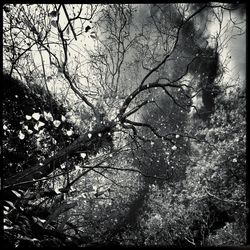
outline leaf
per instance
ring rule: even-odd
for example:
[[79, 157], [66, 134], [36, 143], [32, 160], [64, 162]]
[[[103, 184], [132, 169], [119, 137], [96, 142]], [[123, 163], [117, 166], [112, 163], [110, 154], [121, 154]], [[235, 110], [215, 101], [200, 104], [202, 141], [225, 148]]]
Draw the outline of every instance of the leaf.
[[72, 130], [68, 130], [67, 132], [66, 130], [66, 134], [69, 136], [70, 136], [74, 133], [73, 132]]
[[52, 137], [52, 142], [53, 144], [57, 144], [57, 141], [53, 138]]
[[27, 115], [24, 117], [28, 120], [30, 120], [32, 117], [28, 115]]
[[86, 157], [86, 153], [80, 153], [80, 156], [84, 159]]
[[38, 124], [35, 124], [34, 129], [38, 131], [39, 131], [39, 129]]
[[40, 114], [38, 113], [33, 113], [32, 116], [34, 119], [38, 121], [40, 117]]
[[237, 163], [237, 159], [235, 157], [232, 161], [232, 162]]
[[26, 137], [25, 136], [22, 132], [23, 131], [19, 131], [19, 135], [18, 136], [20, 140], [22, 140]]
[[61, 116], [61, 120], [62, 122], [66, 121], [66, 117], [62, 115]]
[[18, 189], [19, 192], [23, 194], [25, 193], [25, 191], [21, 189]]
[[15, 208], [14, 204], [10, 201], [4, 201], [11, 206], [11, 207], [15, 209]]
[[49, 81], [53, 79], [52, 76], [48, 76], [46, 79], [48, 80], [46, 81]]
[[88, 32], [91, 28], [89, 25], [85, 27], [85, 32]]
[[7, 211], [9, 211], [10, 208], [7, 206], [3, 206], [3, 208]]
[[38, 128], [39, 128], [45, 125], [46, 124], [40, 121], [38, 123]]
[[62, 192], [60, 192], [58, 187], [55, 187], [54, 190], [56, 193], [56, 194], [60, 194]]
[[65, 169], [66, 168], [66, 164], [64, 163], [60, 165], [61, 169]]
[[13, 226], [9, 227], [9, 226], [4, 225], [4, 230], [9, 230], [13, 229]]
[[59, 127], [61, 123], [61, 121], [57, 120], [56, 119], [53, 123], [55, 127]]
[[3, 220], [4, 224], [5, 224], [10, 226], [12, 223], [9, 219], [5, 218], [4, 217], [4, 222]]
[[49, 111], [48, 113], [44, 111], [44, 117], [46, 121], [53, 121], [54, 120], [52, 115]]
[[82, 168], [78, 165], [76, 165], [75, 168], [75, 170], [81, 170]]
[[47, 222], [46, 221], [45, 219], [42, 219], [38, 217], [38, 220], [43, 223]]
[[39, 218], [32, 216], [32, 220], [33, 219], [35, 223], [39, 220], [37, 219]]
[[10, 190], [19, 198], [21, 198], [21, 194], [14, 190]]
[[96, 39], [96, 35], [94, 34], [90, 34], [90, 37], [94, 39]]
[[40, 241], [36, 238], [32, 238], [31, 241]]

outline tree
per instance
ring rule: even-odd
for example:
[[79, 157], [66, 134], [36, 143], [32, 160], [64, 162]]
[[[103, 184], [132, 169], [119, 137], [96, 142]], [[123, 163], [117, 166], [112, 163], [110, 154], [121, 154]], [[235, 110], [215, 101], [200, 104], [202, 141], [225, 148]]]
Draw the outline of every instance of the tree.
[[[211, 124], [196, 132], [204, 135], [211, 144], [211, 148], [206, 144], [191, 143], [191, 147], [197, 148], [192, 157], [193, 164], [189, 164], [186, 169], [186, 178], [177, 184], [173, 190], [168, 184], [162, 191], [155, 185], [150, 186], [149, 206], [150, 208], [148, 216], [142, 216], [141, 220], [141, 224], [144, 234], [142, 239], [148, 246], [156, 242], [160, 245], [196, 246], [213, 245], [243, 245], [246, 240], [246, 210], [245, 182], [246, 184], [245, 165], [246, 156], [245, 147], [245, 129], [246, 123], [245, 119], [246, 115], [244, 89], [238, 81], [234, 86], [234, 90], [229, 92], [229, 96], [221, 93], [216, 99], [216, 110], [208, 122]], [[236, 99], [238, 104], [235, 106]]]
[[[20, 214], [40, 227], [39, 245], [47, 243], [48, 228], [60, 242], [54, 243], [64, 245], [68, 236], [81, 244], [91, 244], [121, 240], [126, 244], [130, 241], [126, 238], [134, 229], [129, 228], [138, 219], [142, 205], [148, 202], [151, 184], [155, 184], [164, 190], [166, 185], [178, 190], [179, 183], [190, 177], [187, 173], [193, 160], [198, 164], [198, 158], [193, 156], [194, 147], [191, 141], [195, 140], [196, 147], [202, 142], [213, 144], [214, 137], [204, 137], [204, 127], [195, 134], [193, 130], [199, 117], [211, 123], [219, 102], [216, 98], [221, 91], [220, 80], [224, 65], [220, 63], [221, 43], [222, 34], [218, 32], [215, 36], [215, 44], [208, 43], [207, 25], [214, 17], [221, 28], [223, 23], [223, 13], [229, 13], [234, 28], [239, 24], [231, 18], [231, 13], [240, 6], [225, 4], [192, 4], [148, 5], [145, 13], [145, 6], [112, 4], [108, 5], [82, 5], [60, 4], [49, 5], [35, 4], [5, 4], [4, 8], [3, 25], [3, 47], [6, 90], [4, 97], [4, 153], [5, 167], [4, 192], [10, 204], [21, 204], [38, 214], [38, 209], [32, 205], [42, 205], [44, 216], [41, 223], [41, 212], [36, 221], [19, 211]], [[204, 104], [203, 110], [194, 104], [194, 98], [200, 94]], [[34, 228], [27, 226], [29, 232], [27, 241], [32, 242]], [[196, 111], [197, 117], [192, 118], [193, 123], [188, 122], [191, 108]], [[139, 207], [136, 218], [132, 219], [131, 215], [135, 206]], [[20, 233], [18, 229], [14, 234], [16, 243]], [[17, 161], [13, 163], [13, 154], [18, 154]], [[10, 115], [12, 111], [15, 115], [15, 119]], [[25, 202], [19, 201], [20, 197], [24, 198]], [[175, 239], [168, 244], [176, 244]], [[8, 221], [11, 216], [7, 210]], [[12, 228], [7, 230], [11, 236]], [[231, 27], [226, 26], [227, 33]], [[93, 232], [88, 231], [91, 225]], [[111, 220], [115, 226], [109, 225]], [[11, 202], [8, 195], [12, 194]], [[216, 152], [212, 149], [212, 156]]]

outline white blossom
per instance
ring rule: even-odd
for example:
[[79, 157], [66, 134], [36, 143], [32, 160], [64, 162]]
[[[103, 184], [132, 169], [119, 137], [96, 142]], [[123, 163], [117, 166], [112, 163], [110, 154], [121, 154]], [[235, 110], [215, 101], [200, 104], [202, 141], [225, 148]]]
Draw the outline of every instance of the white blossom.
[[177, 148], [175, 144], [172, 148], [172, 150], [176, 150]]

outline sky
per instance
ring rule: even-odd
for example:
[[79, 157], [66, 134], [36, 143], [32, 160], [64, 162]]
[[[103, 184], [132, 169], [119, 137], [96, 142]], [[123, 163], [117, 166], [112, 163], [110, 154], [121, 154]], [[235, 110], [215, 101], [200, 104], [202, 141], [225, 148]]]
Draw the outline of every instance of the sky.
[[[227, 46], [221, 45], [222, 50], [220, 54], [220, 60], [223, 62], [228, 56], [232, 56], [227, 65], [228, 70], [225, 72], [224, 79], [224, 83], [227, 83], [232, 77], [235, 78], [239, 74], [241, 80], [244, 82], [246, 77], [246, 35], [242, 35], [240, 36], [236, 36], [228, 42]], [[90, 36], [90, 32], [87, 32], [80, 36], [77, 41], [73, 40], [72, 42], [74, 50], [70, 50], [71, 54], [70, 57], [73, 58], [76, 56], [80, 63], [84, 64], [86, 60], [86, 49], [90, 50], [95, 48], [101, 35], [100, 33], [96, 32], [96, 37], [94, 38]], [[55, 75], [56, 71], [51, 71], [51, 67], [49, 65], [48, 57], [46, 57], [46, 53], [44, 53], [44, 63], [49, 66], [46, 68], [46, 72], [51, 75], [56, 76], [54, 81], [48, 81], [49, 88], [55, 88], [56, 92], [60, 92], [60, 85], [60, 79], [59, 75]], [[150, 14], [149, 11], [149, 6], [145, 4], [140, 5], [136, 4], [132, 6], [139, 8], [138, 9], [135, 18], [135, 22], [140, 23], [144, 22], [146, 17]], [[223, 27], [227, 27], [228, 24], [228, 29], [230, 33], [226, 32], [221, 36], [222, 43], [226, 39], [228, 35], [232, 35], [236, 34], [237, 29], [230, 30], [232, 27], [232, 22], [229, 26], [229, 16], [228, 14], [224, 14], [224, 20], [222, 24]], [[208, 27], [209, 35], [214, 35], [218, 30], [218, 23], [210, 22]], [[232, 19], [235, 20], [242, 21], [246, 17], [241, 17], [239, 12], [232, 12]], [[65, 16], [61, 10], [60, 21], [60, 25], [62, 26], [67, 23]], [[94, 24], [95, 18], [92, 23], [85, 21], [84, 28], [89, 24], [92, 28], [90, 31], [95, 31]], [[41, 60], [39, 53], [33, 57], [37, 58], [37, 63], [40, 64]], [[72, 60], [70, 67], [75, 68], [76, 61]], [[146, 72], [138, 72], [139, 77], [137, 78], [142, 78], [145, 73]], [[80, 67], [84, 74], [89, 72], [86, 72], [87, 67]], [[241, 28], [245, 28], [245, 23], [239, 25]], [[83, 79], [80, 78], [81, 84], [85, 84]], [[56, 32], [56, 28], [52, 26], [52, 31]], [[128, 60], [134, 55], [128, 54]], [[130, 74], [128, 69], [125, 75], [129, 76]], [[75, 24], [74, 28], [77, 29], [77, 24]], [[83, 9], [83, 13], [84, 12], [87, 8]], [[130, 82], [125, 80], [124, 82]], [[86, 7], [88, 5], [83, 5]]]
[[[246, 34], [244, 31], [244, 34], [235, 36], [235, 37], [228, 41], [227, 47], [222, 45], [221, 61], [225, 60], [227, 56], [231, 56], [228, 65], [227, 64], [228, 69], [224, 76], [226, 82], [231, 78], [235, 78], [236, 75], [239, 75], [241, 81], [245, 82], [246, 78]], [[226, 11], [224, 15], [224, 20], [222, 26], [224, 27], [229, 24], [229, 32], [231, 28], [232, 30], [231, 34], [225, 33], [220, 40], [224, 41], [228, 35], [236, 35], [239, 31], [239, 29], [232, 29], [233, 27], [232, 23], [229, 20], [229, 15]], [[246, 22], [242, 21], [246, 20], [246, 15], [242, 16], [240, 12], [232, 12], [231, 16], [233, 20], [237, 20], [239, 23], [242, 22], [244, 23], [237, 25], [244, 30], [246, 30]], [[213, 22], [209, 27], [209, 32], [214, 33], [218, 31], [218, 23]]]
[[[222, 65], [228, 67], [224, 73], [224, 77], [222, 83], [224, 86], [232, 82], [232, 79], [237, 79], [238, 75], [240, 78], [240, 82], [244, 83], [246, 78], [246, 34], [236, 35], [239, 31], [239, 29], [235, 28], [230, 20], [229, 12], [224, 12], [223, 20], [222, 25], [222, 31], [219, 46], [221, 48], [220, 55], [220, 61], [224, 64]], [[74, 41], [75, 45], [78, 46], [78, 49], [81, 49], [81, 53], [85, 53], [84, 52], [83, 48], [91, 49], [96, 47], [99, 38], [102, 38], [100, 33], [97, 33], [97, 38], [92, 38], [89, 33], [83, 35], [78, 41]], [[145, 20], [150, 13], [149, 10], [149, 6], [145, 4], [143, 5], [136, 5], [135, 3], [134, 7], [138, 8], [135, 17], [134, 21], [138, 24], [145, 22]], [[231, 12], [231, 19], [235, 21], [240, 28], [244, 30], [246, 24], [244, 21], [246, 17], [240, 15], [240, 12]], [[207, 34], [211, 37], [215, 35], [218, 32], [219, 26], [218, 22], [214, 21], [208, 23], [208, 30]], [[203, 102], [198, 98], [194, 98], [193, 101], [194, 105], [201, 106]], [[147, 73], [142, 71], [143, 72], [138, 72], [139, 79], [143, 77]], [[94, 31], [93, 23], [86, 22], [85, 26], [86, 25], [90, 25]], [[212, 46], [212, 40], [208, 39], [208, 44]], [[128, 54], [127, 56], [128, 60], [134, 55]], [[235, 36], [228, 41], [229, 36]], [[125, 74], [130, 76], [130, 71]], [[136, 120], [140, 119], [138, 116]], [[202, 16], [206, 18], [206, 15]], [[63, 22], [63, 16], [61, 21]]]

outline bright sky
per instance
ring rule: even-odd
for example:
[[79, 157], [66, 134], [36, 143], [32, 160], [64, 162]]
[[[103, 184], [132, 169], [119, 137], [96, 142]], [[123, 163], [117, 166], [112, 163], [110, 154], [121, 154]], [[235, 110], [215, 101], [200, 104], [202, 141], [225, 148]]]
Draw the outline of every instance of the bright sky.
[[[222, 33], [225, 30], [222, 30], [221, 42], [221, 46], [222, 50], [220, 54], [222, 63], [225, 59], [228, 63], [227, 66], [228, 70], [225, 72], [224, 83], [229, 82], [229, 79], [234, 78], [239, 74], [242, 81], [245, 81], [246, 63], [246, 35], [236, 36], [228, 42], [227, 47], [223, 44], [229, 36], [236, 34], [239, 30], [234, 28], [231, 32], [232, 24], [229, 20], [229, 16], [227, 12], [225, 12], [222, 27], [227, 27], [229, 32]], [[73, 39], [71, 44], [70, 55], [71, 60], [70, 65], [71, 69], [74, 69], [79, 62], [83, 65], [86, 63], [87, 55], [86, 50], [91, 50], [96, 48], [100, 36], [102, 35], [97, 32], [96, 38], [90, 37], [90, 32], [93, 31], [94, 19], [92, 24], [87, 20], [84, 24], [85, 28], [88, 24], [93, 28], [88, 32], [78, 37], [77, 41]], [[45, 65], [47, 65], [46, 70], [47, 75], [55, 76], [55, 81], [48, 81], [49, 88], [54, 90], [59, 93], [62, 86], [65, 88], [65, 84], [60, 83], [62, 80], [55, 70], [52, 72], [49, 62], [47, 53], [43, 53], [43, 60]], [[134, 5], [134, 7], [138, 7], [137, 16], [135, 19], [136, 22], [141, 22], [149, 13], [149, 7], [146, 5]], [[208, 27], [208, 31], [211, 36], [217, 34], [219, 27], [218, 22], [212, 22]], [[63, 10], [60, 10], [60, 24], [62, 28], [68, 22]], [[36, 59], [37, 64], [41, 66], [41, 59], [38, 52], [34, 52], [34, 56]], [[82, 66], [79, 70], [85, 75], [89, 74], [88, 67]], [[80, 23], [75, 23], [73, 28], [77, 31], [80, 27]], [[89, 6], [90, 5], [83, 5], [83, 16]], [[86, 85], [86, 79], [79, 79], [82, 85]], [[237, 17], [233, 11], [232, 14], [232, 19], [236, 21]], [[72, 97], [74, 100], [74, 95], [71, 90], [71, 98], [68, 94], [67, 98], [71, 99]], [[239, 27], [245, 29], [244, 24], [239, 24]], [[140, 79], [143, 72], [138, 72], [139, 77]], [[52, 27], [52, 31], [56, 32], [56, 27]], [[73, 37], [70, 29], [69, 34], [71, 38]], [[59, 38], [55, 35], [55, 41]], [[93, 73], [90, 77], [94, 78]], [[227, 59], [231, 56], [230, 60]]]
[[[228, 62], [227, 66], [228, 70], [225, 72], [224, 77], [225, 82], [229, 81], [229, 79], [234, 78], [234, 79], [239, 75], [240, 79], [244, 82], [246, 78], [246, 33], [239, 35], [235, 34], [239, 33], [239, 29], [233, 27], [233, 25], [229, 18], [229, 13], [225, 11], [222, 27], [228, 27], [228, 32], [223, 33], [223, 29], [222, 28], [221, 44], [218, 45], [222, 47], [222, 52], [220, 55], [220, 60]], [[239, 22], [238, 27], [245, 31], [246, 31], [246, 22], [241, 23], [243, 20], [234, 12], [232, 12], [231, 15], [232, 20]], [[216, 34], [219, 29], [219, 22], [212, 22], [208, 28], [211, 34]], [[228, 40], [229, 35], [230, 36], [235, 35], [229, 42]], [[224, 41], [228, 41], [227, 45], [227, 46], [224, 45]], [[244, 19], [245, 21], [245, 16]]]

